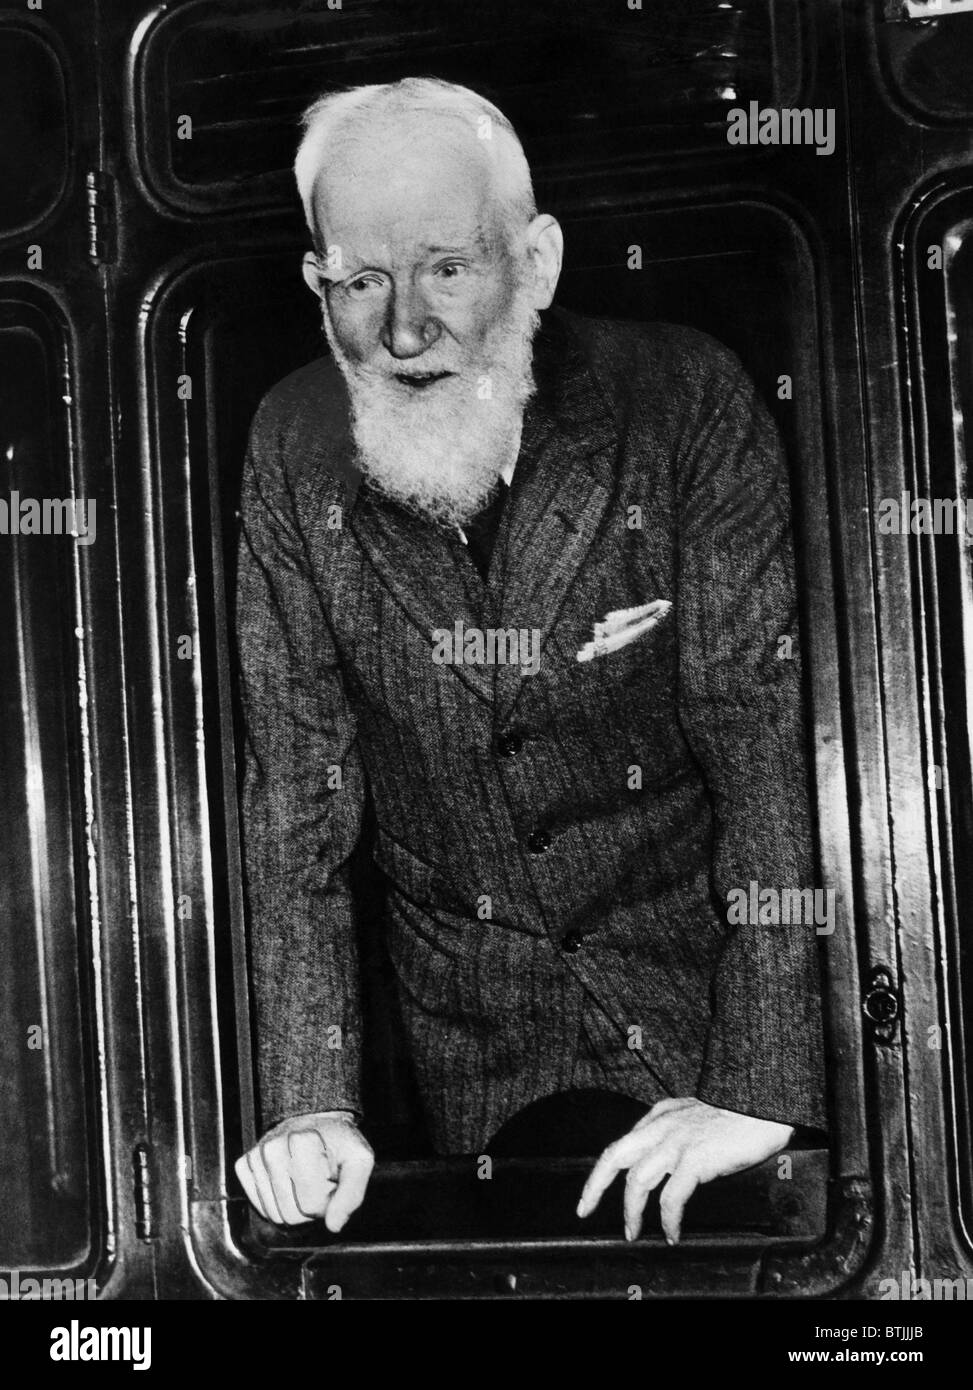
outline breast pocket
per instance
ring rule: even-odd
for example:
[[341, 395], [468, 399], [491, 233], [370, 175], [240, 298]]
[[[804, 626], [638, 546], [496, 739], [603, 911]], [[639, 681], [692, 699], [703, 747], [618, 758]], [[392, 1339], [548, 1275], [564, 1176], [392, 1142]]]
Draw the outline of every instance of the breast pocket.
[[633, 784], [628, 781], [634, 764], [639, 770], [638, 789], [663, 788], [693, 773], [695, 764], [680, 727], [677, 704], [677, 646], [671, 617], [615, 651], [582, 663], [576, 659], [584, 638], [591, 636], [591, 626], [566, 625], [552, 646], [547, 687], [541, 698], [522, 708], [525, 725], [532, 716], [551, 725], [574, 766], [592, 770], [589, 781], [593, 796], [616, 795], [630, 801]]
[[557, 646], [558, 678], [568, 697], [575, 701], [609, 705], [620, 699], [637, 701], [644, 695], [656, 703], [675, 691], [677, 663], [676, 630], [674, 616], [671, 612], [665, 619], [628, 640], [621, 646], [586, 660], [579, 660], [578, 655], [592, 639], [592, 629], [576, 625], [562, 636]]

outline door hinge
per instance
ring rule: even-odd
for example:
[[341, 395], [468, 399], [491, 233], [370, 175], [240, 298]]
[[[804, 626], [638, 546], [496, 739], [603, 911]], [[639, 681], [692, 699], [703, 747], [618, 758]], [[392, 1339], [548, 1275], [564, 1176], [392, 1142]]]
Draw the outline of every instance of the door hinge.
[[155, 1236], [154, 1218], [148, 1146], [144, 1143], [137, 1143], [133, 1150], [133, 1184], [136, 1234], [139, 1239], [150, 1240]]
[[94, 266], [112, 262], [115, 258], [116, 240], [116, 214], [114, 181], [111, 176], [100, 171], [89, 171], [86, 176], [87, 208], [87, 255]]

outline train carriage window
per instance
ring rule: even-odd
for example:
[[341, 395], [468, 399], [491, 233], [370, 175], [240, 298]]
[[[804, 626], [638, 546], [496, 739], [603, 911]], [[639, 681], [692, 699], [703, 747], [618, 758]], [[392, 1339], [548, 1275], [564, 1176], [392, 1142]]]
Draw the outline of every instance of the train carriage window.
[[[194, 489], [199, 556], [216, 546], [222, 577], [214, 588], [201, 568], [198, 586], [207, 724], [211, 731], [223, 723], [223, 744], [209, 740], [212, 814], [222, 805], [227, 819], [213, 841], [218, 885], [228, 913], [242, 908], [235, 886], [235, 803], [225, 786], [236, 696], [231, 637], [223, 631], [222, 588], [233, 594], [240, 473], [249, 421], [263, 392], [286, 371], [321, 353], [319, 319], [294, 273], [299, 247], [291, 251], [207, 264], [184, 276], [161, 307], [154, 357], [161, 369], [206, 385], [187, 405], [189, 467]], [[781, 412], [798, 504], [805, 491], [821, 426], [815, 344], [795, 328], [814, 321], [814, 293], [806, 247], [789, 222], [771, 209], [717, 208], [564, 219], [569, 252], [562, 299], [580, 311], [696, 323], [741, 353], [766, 399], [778, 402], [777, 381], [785, 365], [797, 384], [797, 417]], [[584, 1230], [573, 1216], [573, 1204], [595, 1155], [548, 1159], [516, 1154], [497, 1158], [492, 1182], [478, 1181], [474, 1156], [435, 1159], [417, 1097], [394, 987], [394, 976], [381, 931], [382, 884], [370, 859], [373, 829], [367, 823], [355, 869], [361, 912], [366, 1048], [365, 1086], [368, 1132], [380, 1159], [365, 1208], [355, 1218], [348, 1237], [362, 1251], [396, 1241], [421, 1249], [431, 1243], [545, 1238], [574, 1242], [582, 1252], [589, 1240], [617, 1237], [621, 1213], [614, 1201]], [[687, 1217], [689, 1231], [758, 1240], [766, 1249], [814, 1243], [824, 1235], [828, 1154], [822, 1147], [794, 1151], [794, 1183], [780, 1184], [775, 1162], [715, 1185], [696, 1200]], [[320, 1222], [296, 1231], [264, 1223], [236, 1200], [241, 1240], [284, 1258], [306, 1259], [316, 1246], [335, 1242]], [[251, 1090], [249, 1042], [235, 1027], [234, 1013], [243, 1007], [242, 922], [235, 923], [238, 995], [221, 992], [226, 1075], [242, 1067], [241, 1094]], [[628, 266], [629, 249], [638, 234], [645, 249], [644, 269], [636, 275]], [[800, 576], [809, 564], [799, 509], [795, 526]], [[257, 1112], [251, 1136], [230, 1123], [231, 1148], [258, 1133], [265, 1119]], [[230, 977], [229, 937], [219, 944], [223, 980]], [[164, 341], [163, 324], [183, 323], [178, 345]], [[753, 1258], [740, 1267], [741, 1288], [756, 1278]], [[377, 1276], [369, 1264], [355, 1275], [366, 1288]], [[739, 315], [739, 302], [768, 311]], [[244, 731], [236, 709], [236, 742], [239, 751]], [[671, 254], [674, 247], [693, 247], [685, 257]], [[220, 837], [232, 850], [224, 860]]]

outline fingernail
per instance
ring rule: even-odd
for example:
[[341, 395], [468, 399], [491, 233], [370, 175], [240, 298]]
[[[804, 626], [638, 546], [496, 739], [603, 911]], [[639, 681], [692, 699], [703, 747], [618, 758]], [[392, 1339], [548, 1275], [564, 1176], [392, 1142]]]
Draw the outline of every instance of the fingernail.
[[586, 1214], [586, 1207], [584, 1202], [580, 1201], [576, 1209], [576, 1214], [579, 1218], [583, 1218]]

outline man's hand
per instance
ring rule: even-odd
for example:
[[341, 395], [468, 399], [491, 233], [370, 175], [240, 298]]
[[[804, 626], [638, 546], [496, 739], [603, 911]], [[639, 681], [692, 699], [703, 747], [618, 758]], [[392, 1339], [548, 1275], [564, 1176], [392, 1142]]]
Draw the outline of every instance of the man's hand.
[[699, 1184], [749, 1168], [783, 1150], [793, 1134], [793, 1127], [716, 1108], [690, 1097], [665, 1099], [657, 1104], [632, 1130], [603, 1151], [586, 1183], [576, 1212], [580, 1218], [591, 1214], [619, 1170], [628, 1169], [624, 1199], [625, 1236], [634, 1241], [640, 1233], [644, 1208], [649, 1195], [669, 1175], [660, 1199], [662, 1227], [669, 1245], [678, 1243], [685, 1205]]
[[235, 1163], [235, 1170], [250, 1202], [266, 1218], [278, 1224], [297, 1224], [322, 1216], [329, 1230], [337, 1234], [362, 1202], [374, 1164], [374, 1153], [347, 1110], [293, 1116], [277, 1125]]

